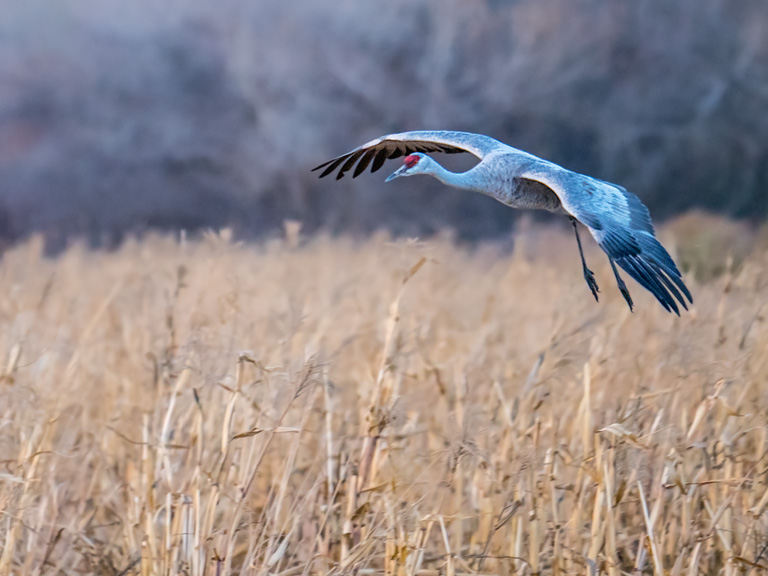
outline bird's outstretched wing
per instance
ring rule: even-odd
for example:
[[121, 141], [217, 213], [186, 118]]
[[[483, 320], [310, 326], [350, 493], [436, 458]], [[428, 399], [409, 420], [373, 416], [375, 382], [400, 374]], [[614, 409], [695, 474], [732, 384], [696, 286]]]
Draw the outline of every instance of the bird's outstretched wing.
[[353, 178], [358, 176], [372, 163], [371, 172], [376, 172], [384, 163], [386, 159], [393, 159], [417, 152], [470, 153], [481, 159], [493, 151], [508, 147], [502, 143], [487, 136], [464, 132], [444, 131], [413, 131], [383, 136], [312, 169], [314, 171], [325, 168], [319, 178], [324, 177], [339, 169], [336, 179], [340, 179], [359, 161], [353, 173]]
[[669, 254], [656, 238], [649, 211], [639, 198], [622, 187], [583, 175], [547, 163], [530, 169], [521, 176], [539, 182], [549, 187], [560, 199], [564, 209], [588, 228], [604, 252], [634, 279], [653, 294], [667, 311], [679, 313], [678, 302], [687, 310], [686, 298], [692, 304], [693, 299], [683, 280], [680, 272]]

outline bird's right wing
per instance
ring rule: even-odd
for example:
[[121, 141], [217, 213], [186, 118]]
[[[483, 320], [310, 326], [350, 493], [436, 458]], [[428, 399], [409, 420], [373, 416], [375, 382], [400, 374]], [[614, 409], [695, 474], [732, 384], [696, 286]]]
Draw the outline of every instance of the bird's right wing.
[[387, 159], [393, 159], [417, 152], [470, 153], [481, 159], [493, 151], [509, 148], [502, 143], [487, 136], [464, 132], [446, 131], [412, 131], [383, 136], [312, 169], [314, 171], [325, 168], [319, 178], [325, 177], [339, 168], [336, 179], [342, 178], [347, 171], [351, 170], [359, 159], [359, 162], [353, 173], [353, 178], [358, 176], [373, 162], [371, 172], [377, 172]]
[[679, 313], [677, 301], [687, 310], [686, 298], [692, 303], [692, 296], [684, 283], [680, 272], [669, 254], [656, 238], [649, 211], [639, 198], [622, 187], [567, 170], [556, 165], [542, 162], [530, 167], [521, 177], [545, 184], [558, 196], [565, 210], [587, 227], [602, 249], [634, 279], [653, 294], [667, 311]]

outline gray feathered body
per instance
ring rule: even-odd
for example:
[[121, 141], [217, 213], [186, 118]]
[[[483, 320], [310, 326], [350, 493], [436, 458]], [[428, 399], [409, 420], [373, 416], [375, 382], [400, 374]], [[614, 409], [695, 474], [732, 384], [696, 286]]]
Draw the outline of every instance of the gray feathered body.
[[559, 198], [549, 187], [534, 180], [527, 179], [522, 175], [542, 162], [527, 154], [516, 151], [500, 150], [488, 158], [489, 162], [481, 162], [467, 173], [467, 177], [482, 183], [481, 189], [476, 190], [496, 199], [504, 204], [516, 209], [541, 209], [555, 212], [562, 210], [562, 204]]

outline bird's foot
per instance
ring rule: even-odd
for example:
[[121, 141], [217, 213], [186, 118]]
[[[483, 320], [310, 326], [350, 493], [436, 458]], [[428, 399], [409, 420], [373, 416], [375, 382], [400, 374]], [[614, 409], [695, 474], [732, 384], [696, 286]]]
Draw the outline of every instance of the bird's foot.
[[633, 312], [633, 301], [629, 292], [625, 284], [622, 282], [618, 286], [621, 293], [627, 303], [629, 307], [631, 312]]
[[618, 287], [622, 295], [630, 308], [630, 312], [633, 312], [633, 301], [624, 281], [621, 277], [616, 266], [614, 259], [609, 256], [609, 261], [617, 282]]
[[600, 302], [598, 296], [599, 288], [594, 276], [593, 272], [590, 269], [585, 267], [584, 270], [584, 278], [596, 301]]

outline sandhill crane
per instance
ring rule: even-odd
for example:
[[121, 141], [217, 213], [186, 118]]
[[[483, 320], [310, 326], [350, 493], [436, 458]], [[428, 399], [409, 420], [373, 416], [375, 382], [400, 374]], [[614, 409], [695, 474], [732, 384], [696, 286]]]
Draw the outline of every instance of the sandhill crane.
[[[553, 163], [507, 145], [488, 136], [455, 131], [413, 131], [383, 136], [317, 167], [313, 171], [325, 168], [320, 179], [338, 170], [336, 178], [340, 179], [357, 164], [352, 177], [357, 177], [372, 163], [372, 173], [380, 169], [386, 160], [405, 156], [403, 165], [385, 180], [389, 181], [398, 177], [427, 174], [448, 185], [485, 194], [512, 208], [542, 209], [567, 215], [573, 226], [581, 259], [584, 278], [595, 299], [599, 291], [593, 272], [587, 267], [576, 221], [586, 226], [598, 244], [607, 255], [620, 290], [632, 312], [633, 302], [629, 292], [617, 269], [616, 263], [641, 285], [653, 294], [667, 311], [680, 315], [677, 301], [687, 310], [686, 298], [692, 303], [692, 297], [671, 257], [656, 238], [648, 209], [639, 198], [620, 186], [571, 171]], [[471, 153], [481, 161], [467, 172], [455, 173], [446, 169], [424, 152]]]

